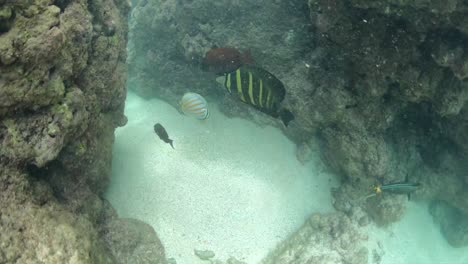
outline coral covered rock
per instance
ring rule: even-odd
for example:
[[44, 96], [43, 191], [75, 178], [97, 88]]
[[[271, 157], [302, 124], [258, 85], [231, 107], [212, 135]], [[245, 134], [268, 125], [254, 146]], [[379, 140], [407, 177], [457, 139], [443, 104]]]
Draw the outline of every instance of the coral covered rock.
[[139, 220], [133, 219], [114, 219], [106, 224], [104, 228], [104, 239], [116, 258], [118, 263], [127, 264], [167, 264], [164, 249], [155, 232], [152, 227]]
[[98, 231], [108, 220], [113, 219], [105, 202], [100, 198], [109, 181], [111, 165], [111, 149], [114, 138], [113, 131], [118, 126], [124, 125], [126, 121], [123, 111], [126, 88], [126, 55], [128, 2], [124, 0], [70, 1], [37, 0], [33, 1], [0, 1], [0, 209], [0, 263], [116, 263], [113, 253], [98, 235]]
[[368, 254], [368, 250], [363, 244], [367, 238], [362, 234], [351, 220], [343, 214], [337, 213], [336, 214], [322, 215], [318, 214], [314, 215], [295, 233], [288, 239], [283, 242], [262, 261], [262, 264], [295, 264], [318, 263], [324, 264], [349, 263], [353, 263], [358, 264], [363, 263], [367, 263]]
[[[468, 9], [464, 1], [365, 1], [355, 0], [343, 1], [309, 0], [310, 16], [318, 48], [316, 54], [318, 67], [311, 71], [313, 84], [316, 88], [315, 99], [331, 93], [341, 96], [326, 96], [327, 108], [322, 107], [323, 103], [309, 104], [320, 109], [319, 114], [310, 115], [323, 125], [319, 133], [323, 140], [323, 155], [328, 164], [347, 179], [348, 183], [355, 188], [355, 192], [364, 195], [370, 191], [372, 185], [402, 181], [408, 176], [410, 180], [423, 183], [420, 197], [442, 199], [467, 212], [466, 196], [458, 190], [459, 183], [465, 180], [462, 171], [466, 166], [466, 140], [461, 136], [466, 130], [466, 107], [468, 88], [466, 81], [466, 69], [467, 19]], [[365, 206], [379, 223], [400, 220], [404, 208], [399, 200], [391, 201], [387, 197], [379, 204]], [[347, 200], [339, 198], [335, 206], [345, 209]]]
[[104, 263], [115, 263], [114, 258], [100, 242], [92, 223], [87, 220], [64, 209], [54, 197], [51, 189], [46, 182], [36, 180], [25, 174], [19, 172], [14, 168], [0, 167], [0, 202], [2, 210], [0, 216], [0, 230], [1, 234], [0, 241], [0, 263]]
[[450, 244], [454, 247], [464, 247], [468, 245], [468, 215], [464, 213], [443, 201], [434, 201], [430, 206], [429, 210], [434, 219], [434, 221], [440, 225], [441, 231], [444, 236]]

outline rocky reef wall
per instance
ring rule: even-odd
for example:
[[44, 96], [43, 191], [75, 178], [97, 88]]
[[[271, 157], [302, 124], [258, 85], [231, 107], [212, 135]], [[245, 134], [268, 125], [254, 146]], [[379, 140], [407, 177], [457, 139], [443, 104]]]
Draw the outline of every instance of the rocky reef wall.
[[[351, 207], [348, 202], [344, 201], [342, 192], [350, 191], [359, 186], [368, 186], [379, 180], [385, 183], [404, 180], [407, 175], [410, 181], [423, 183], [418, 196], [423, 199], [441, 199], [468, 213], [467, 194], [463, 190], [466, 179], [467, 162], [466, 142], [459, 136], [466, 133], [466, 102], [468, 98], [467, 69], [467, 27], [466, 18], [468, 7], [464, 1], [433, 2], [423, 1], [311, 1], [309, 3], [311, 21], [316, 33], [315, 42], [324, 51], [320, 56], [320, 67], [312, 72], [315, 86], [324, 88], [329, 82], [318, 76], [339, 76], [344, 80], [332, 88], [346, 93], [351, 103], [343, 115], [335, 119], [328, 119], [327, 123], [319, 133], [324, 142], [324, 157], [333, 168], [346, 177], [347, 181], [353, 188], [344, 188], [337, 192], [337, 206], [344, 210]], [[367, 205], [375, 220], [384, 224], [395, 221], [399, 218], [384, 217], [386, 210], [400, 212], [403, 205], [394, 201], [383, 207], [373, 202]]]
[[[119, 237], [118, 232], [133, 233], [122, 228], [126, 221], [144, 229], [148, 227], [131, 220], [119, 220], [112, 207], [100, 198], [109, 181], [111, 170], [111, 151], [114, 138], [113, 130], [127, 122], [123, 113], [127, 74], [126, 59], [128, 2], [124, 0], [71, 1], [63, 0], [23, 0], [17, 1], [1, 0], [0, 5], [0, 231], [0, 263], [124, 263], [125, 258], [114, 258], [125, 253], [116, 253], [116, 242], [109, 238]], [[132, 255], [140, 242], [135, 237], [134, 246], [126, 248], [126, 253]], [[120, 244], [130, 243], [131, 237], [120, 235]], [[165, 262], [164, 258], [155, 256], [161, 263]], [[159, 253], [165, 254], [159, 242]]]

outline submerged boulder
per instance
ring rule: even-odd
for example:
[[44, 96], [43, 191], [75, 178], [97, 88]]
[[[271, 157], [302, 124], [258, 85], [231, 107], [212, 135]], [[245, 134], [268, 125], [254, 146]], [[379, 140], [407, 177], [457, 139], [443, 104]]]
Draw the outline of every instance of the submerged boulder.
[[109, 248], [117, 259], [115, 263], [130, 264], [167, 264], [164, 249], [153, 228], [147, 224], [139, 220], [135, 219], [124, 218], [122, 219], [115, 219], [107, 223], [103, 229], [103, 238]]
[[356, 264], [367, 263], [368, 255], [368, 249], [364, 246], [367, 236], [360, 232], [355, 223], [345, 215], [341, 213], [335, 213], [326, 215], [316, 214], [306, 221], [304, 225], [288, 239], [283, 242], [260, 263], [265, 264], [300, 264], [315, 263], [328, 264], [345, 263]]

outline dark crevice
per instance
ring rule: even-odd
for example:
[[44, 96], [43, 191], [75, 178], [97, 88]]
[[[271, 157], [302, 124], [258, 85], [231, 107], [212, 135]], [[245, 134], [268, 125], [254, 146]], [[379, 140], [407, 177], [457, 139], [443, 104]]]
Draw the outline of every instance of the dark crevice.
[[33, 164], [28, 164], [26, 167], [27, 170], [29, 175], [33, 178], [39, 180], [44, 180], [47, 176], [48, 171], [48, 167], [40, 168]]
[[59, 12], [63, 13], [66, 8], [72, 1], [73, 0], [56, 0], [54, 3], [55, 5], [59, 7], [61, 11]]
[[6, 6], [2, 8], [2, 11], [6, 12], [8, 12], [4, 10], [9, 10], [10, 14], [8, 18], [0, 18], [0, 35], [9, 31], [13, 25], [15, 20], [16, 14], [14, 10], [7, 6]]

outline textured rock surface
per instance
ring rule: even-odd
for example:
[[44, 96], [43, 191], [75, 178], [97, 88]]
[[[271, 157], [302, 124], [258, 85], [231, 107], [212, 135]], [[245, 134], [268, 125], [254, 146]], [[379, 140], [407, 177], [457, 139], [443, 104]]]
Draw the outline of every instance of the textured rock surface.
[[91, 222], [68, 211], [53, 197], [53, 192], [47, 183], [34, 179], [27, 175], [19, 172], [15, 169], [2, 168], [0, 175], [0, 203], [2, 207], [0, 215], [0, 263], [116, 263], [113, 257], [101, 243]]
[[440, 225], [441, 231], [444, 236], [450, 244], [454, 247], [464, 247], [468, 245], [468, 215], [455, 208], [451, 206], [445, 202], [439, 201], [435, 201], [430, 205], [429, 210], [434, 219], [434, 221]]
[[313, 216], [294, 234], [287, 240], [278, 246], [278, 248], [262, 261], [262, 264], [294, 264], [319, 263], [323, 264], [350, 263], [367, 263], [368, 251], [363, 243], [368, 238], [360, 233], [358, 229], [348, 217], [343, 214], [335, 213], [337, 214], [321, 215], [318, 214]]
[[109, 181], [113, 131], [117, 126], [124, 125], [126, 121], [123, 111], [125, 97], [127, 24], [128, 3], [124, 0], [70, 1], [35, 0], [31, 1], [0, 1], [0, 205], [2, 209], [0, 213], [0, 263], [117, 263], [112, 253], [115, 249], [109, 250], [98, 234], [101, 225], [114, 218], [105, 203], [100, 197]]
[[117, 259], [116, 263], [129, 264], [141, 264], [146, 263], [163, 264], [167, 263], [165, 256], [164, 249], [155, 232], [152, 227], [145, 223], [135, 219], [114, 219], [105, 225], [104, 230], [104, 239], [116, 258]]
[[[459, 188], [466, 162], [466, 142], [461, 135], [466, 132], [466, 106], [468, 87], [466, 80], [466, 24], [467, 5], [462, 1], [437, 2], [431, 1], [343, 1], [309, 0], [310, 16], [317, 45], [322, 52], [317, 54], [318, 67], [311, 72], [313, 85], [317, 88], [310, 111], [318, 111], [327, 115], [323, 120], [315, 119], [324, 125], [319, 134], [323, 140], [323, 157], [333, 169], [346, 177], [348, 184], [353, 187], [354, 191], [344, 186], [338, 193], [358, 193], [365, 195], [371, 191], [371, 186], [380, 182], [387, 183], [404, 180], [407, 174], [410, 181], [419, 181], [425, 187], [416, 194], [421, 198], [441, 198], [468, 212], [466, 193], [462, 193]], [[375, 204], [376, 199], [371, 199], [366, 206], [378, 222], [387, 219], [383, 224], [399, 219], [402, 213], [404, 198], [390, 202], [386, 196], [380, 205]], [[346, 208], [347, 199], [337, 197], [336, 208]], [[315, 98], [329, 103], [325, 109]]]

